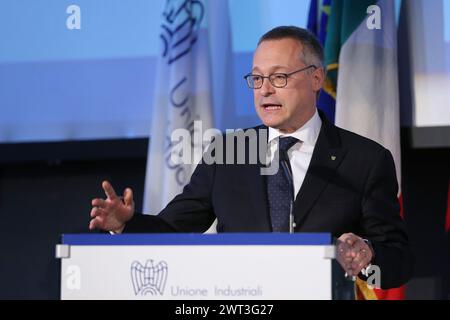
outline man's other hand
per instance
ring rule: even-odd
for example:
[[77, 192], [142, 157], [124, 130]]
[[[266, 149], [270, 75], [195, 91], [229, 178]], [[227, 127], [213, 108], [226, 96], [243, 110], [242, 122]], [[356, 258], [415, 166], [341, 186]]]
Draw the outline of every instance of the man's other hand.
[[134, 213], [134, 208], [133, 193], [130, 188], [126, 188], [122, 197], [118, 197], [111, 184], [107, 181], [103, 181], [102, 186], [106, 195], [106, 199], [97, 198], [92, 200], [92, 205], [93, 207], [90, 214], [91, 218], [92, 218], [89, 225], [89, 229], [100, 229], [117, 233], [121, 233], [123, 230], [127, 221], [131, 219]]
[[345, 233], [338, 238], [337, 245], [337, 259], [340, 264], [348, 276], [356, 276], [360, 273], [362, 269], [368, 266], [371, 262], [373, 258], [374, 254], [368, 244], [360, 237], [352, 233]]

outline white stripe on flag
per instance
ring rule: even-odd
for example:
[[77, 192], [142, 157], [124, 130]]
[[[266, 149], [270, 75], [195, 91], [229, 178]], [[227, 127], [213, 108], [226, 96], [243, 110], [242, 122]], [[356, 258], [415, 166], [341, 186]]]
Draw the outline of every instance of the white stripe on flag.
[[400, 134], [398, 84], [397, 69], [397, 48], [395, 14], [394, 2], [389, 0], [380, 0], [377, 4], [381, 9], [381, 29], [368, 29], [365, 19], [342, 46], [339, 58], [339, 66], [336, 108], [336, 125], [376, 141], [392, 152], [394, 158], [399, 186], [401, 181], [400, 176], [401, 169], [400, 154]]

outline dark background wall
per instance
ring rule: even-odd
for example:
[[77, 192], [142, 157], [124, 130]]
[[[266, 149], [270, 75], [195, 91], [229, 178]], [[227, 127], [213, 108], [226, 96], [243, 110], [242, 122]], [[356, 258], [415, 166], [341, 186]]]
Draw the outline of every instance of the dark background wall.
[[0, 299], [59, 299], [59, 263], [55, 256], [55, 245], [59, 243], [60, 235], [64, 233], [88, 233], [89, 214], [91, 209], [91, 199], [95, 197], [104, 197], [101, 186], [102, 179], [109, 179], [119, 191], [130, 185], [135, 192], [137, 210], [141, 210], [142, 197], [144, 185], [147, 148], [147, 140], [117, 141], [16, 145], [0, 146], [0, 154], [4, 154], [8, 161], [3, 163], [0, 168]]
[[[0, 168], [0, 299], [59, 299], [59, 261], [54, 257], [55, 247], [63, 233], [87, 233], [91, 198], [104, 196], [100, 184], [103, 179], [110, 180], [118, 192], [129, 186], [134, 189], [137, 211], [141, 209], [146, 163], [147, 139], [135, 140], [9, 145], [0, 146], [2, 162]], [[410, 233], [411, 243], [416, 259], [414, 279], [408, 284], [407, 298], [438, 299], [449, 298], [450, 253], [449, 234], [445, 232], [445, 215], [447, 203], [447, 191], [450, 175], [450, 149], [410, 149], [409, 131], [402, 131], [403, 143], [402, 166], [405, 219]]]
[[407, 298], [430, 299], [450, 299], [450, 232], [445, 232], [445, 222], [448, 198], [447, 194], [449, 186], [450, 172], [450, 149], [410, 149], [404, 145], [402, 149], [402, 172], [405, 220], [409, 231], [410, 241], [415, 257], [415, 277], [410, 282], [407, 288]]

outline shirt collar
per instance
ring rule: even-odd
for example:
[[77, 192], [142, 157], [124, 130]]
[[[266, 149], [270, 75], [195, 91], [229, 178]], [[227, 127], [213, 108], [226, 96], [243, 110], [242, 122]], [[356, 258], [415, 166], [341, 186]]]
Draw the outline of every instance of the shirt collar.
[[317, 140], [321, 128], [322, 122], [316, 108], [314, 115], [301, 127], [294, 132], [289, 134], [283, 134], [277, 129], [269, 127], [269, 137], [268, 141], [270, 145], [273, 141], [281, 136], [285, 137], [290, 136], [294, 137], [298, 139], [303, 142], [303, 144], [314, 146]]

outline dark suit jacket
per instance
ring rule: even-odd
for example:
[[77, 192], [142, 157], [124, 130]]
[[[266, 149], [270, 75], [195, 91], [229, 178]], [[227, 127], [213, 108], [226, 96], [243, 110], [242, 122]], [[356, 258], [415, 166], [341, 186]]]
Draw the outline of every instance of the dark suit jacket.
[[[401, 286], [410, 278], [412, 263], [405, 228], [400, 216], [397, 195], [398, 188], [393, 158], [389, 151], [373, 141], [337, 127], [327, 121], [324, 115], [320, 113], [323, 122], [306, 176], [294, 203], [294, 212], [297, 232], [328, 232], [337, 237], [344, 233], [352, 232], [371, 241], [375, 252], [375, 259], [373, 263], [380, 267], [382, 288]], [[218, 219], [217, 232], [272, 232], [271, 228], [265, 176], [260, 174], [261, 164], [216, 164], [208, 165], [203, 163], [198, 165], [189, 183], [179, 195], [174, 198], [158, 216], [136, 215], [127, 224], [124, 232], [205, 232], [214, 220]], [[268, 130], [264, 125], [253, 129]]]

